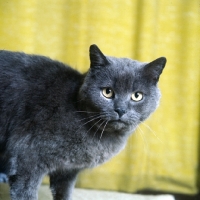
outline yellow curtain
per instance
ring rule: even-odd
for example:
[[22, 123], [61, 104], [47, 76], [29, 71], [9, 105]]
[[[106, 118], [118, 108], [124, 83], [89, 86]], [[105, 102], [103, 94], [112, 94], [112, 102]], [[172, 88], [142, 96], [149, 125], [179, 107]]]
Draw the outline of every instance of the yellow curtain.
[[45, 55], [64, 62], [83, 72], [89, 68], [88, 49], [89, 45], [93, 43], [97, 44], [105, 54], [136, 59], [143, 61], [150, 61], [160, 56], [166, 56], [168, 61], [159, 83], [162, 93], [162, 100], [158, 109], [131, 137], [125, 150], [109, 162], [95, 169], [83, 171], [80, 176], [76, 186], [80, 187], [133, 192], [144, 189], [149, 189], [161, 191], [193, 194], [199, 192], [200, 168], [200, 146], [199, 126], [200, 96], [200, 47], [199, 43], [200, 31], [200, 0], [175, 0], [171, 1], [161, 0], [60, 0], [12, 0], [6, 1], [0, 0], [0, 49], [5, 49]]

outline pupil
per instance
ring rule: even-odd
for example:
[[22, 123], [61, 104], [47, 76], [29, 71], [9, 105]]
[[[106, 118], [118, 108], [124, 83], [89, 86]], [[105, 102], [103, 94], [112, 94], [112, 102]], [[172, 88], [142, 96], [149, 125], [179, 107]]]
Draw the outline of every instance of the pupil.
[[136, 99], [137, 97], [138, 99], [139, 94], [137, 91], [135, 94]]
[[106, 91], [107, 94], [110, 94], [111, 93], [111, 89], [107, 88]]

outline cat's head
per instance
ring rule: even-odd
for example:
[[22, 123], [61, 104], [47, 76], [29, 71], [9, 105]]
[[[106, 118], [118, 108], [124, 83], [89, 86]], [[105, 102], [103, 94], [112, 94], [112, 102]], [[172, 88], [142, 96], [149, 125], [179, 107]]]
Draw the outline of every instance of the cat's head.
[[149, 63], [144, 63], [126, 58], [118, 58], [106, 56], [102, 53], [96, 45], [90, 45], [90, 59], [91, 63], [90, 68], [79, 91], [79, 95], [81, 106], [81, 110], [86, 111], [92, 120], [92, 115], [97, 118], [93, 121], [96, 123], [98, 119], [99, 121], [98, 125], [104, 122], [107, 128], [115, 130], [134, 129], [140, 122], [145, 120], [159, 105], [160, 93], [159, 89], [157, 87], [157, 83], [164, 67], [166, 63], [166, 58], [162, 57], [155, 60]]

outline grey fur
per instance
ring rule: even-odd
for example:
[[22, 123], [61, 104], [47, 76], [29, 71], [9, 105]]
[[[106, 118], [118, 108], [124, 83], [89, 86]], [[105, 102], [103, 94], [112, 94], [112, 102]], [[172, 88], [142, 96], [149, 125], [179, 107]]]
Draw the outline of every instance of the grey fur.
[[[166, 59], [162, 57], [150, 63], [143, 63], [133, 60], [125, 58], [119, 58], [104, 56], [95, 44], [90, 46], [90, 57], [91, 65], [89, 71], [85, 74], [81, 74], [68, 66], [61, 63], [42, 56], [28, 55], [23, 53], [4, 51], [0, 51], [0, 151], [6, 163], [7, 174], [9, 178], [10, 190], [12, 200], [36, 200], [38, 188], [44, 175], [50, 174], [50, 185], [54, 200], [71, 200], [71, 195], [78, 172], [83, 169], [94, 167], [105, 162], [115, 155], [123, 149], [129, 136], [136, 128], [140, 122], [145, 120], [157, 107], [159, 103], [160, 93], [157, 84], [160, 75], [166, 63]], [[143, 93], [143, 100], [136, 102], [131, 99], [132, 92], [139, 92]], [[101, 91], [106, 88], [111, 88], [114, 94], [111, 98], [106, 98]]]

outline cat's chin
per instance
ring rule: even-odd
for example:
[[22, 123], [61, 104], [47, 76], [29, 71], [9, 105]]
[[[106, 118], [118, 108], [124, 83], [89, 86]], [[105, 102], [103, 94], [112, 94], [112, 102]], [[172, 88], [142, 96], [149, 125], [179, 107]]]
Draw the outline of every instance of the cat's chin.
[[108, 124], [108, 128], [110, 128], [114, 130], [122, 130], [128, 127], [129, 125], [127, 123], [120, 119], [116, 120], [110, 120]]

